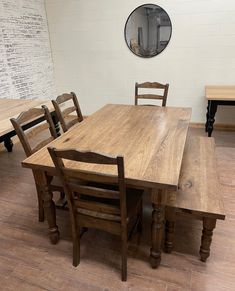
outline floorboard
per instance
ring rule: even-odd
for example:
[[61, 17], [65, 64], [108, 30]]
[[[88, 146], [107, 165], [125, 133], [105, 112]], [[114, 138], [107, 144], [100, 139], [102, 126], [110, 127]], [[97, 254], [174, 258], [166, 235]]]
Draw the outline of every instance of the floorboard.
[[[131, 290], [162, 290], [166, 291], [181, 290], [231, 290], [235, 290], [235, 151], [235, 132], [213, 131], [216, 142], [216, 150], [219, 175], [225, 207], [226, 221], [218, 221], [214, 234], [210, 257], [206, 263], [200, 262], [198, 254], [201, 232], [201, 222], [193, 220], [184, 220], [178, 221], [177, 225], [174, 250], [172, 254], [162, 254], [162, 262], [160, 267], [156, 270], [151, 269], [148, 260], [150, 235], [151, 207], [148, 197], [145, 198], [144, 209], [144, 226], [142, 236], [134, 235], [130, 243], [128, 251], [128, 281], [124, 284], [120, 279], [120, 244], [114, 236], [94, 230], [90, 230], [84, 234], [81, 243], [81, 263], [76, 269], [72, 265], [72, 246], [68, 212], [62, 211], [57, 211], [57, 219], [61, 234], [61, 239], [58, 245], [50, 245], [47, 233], [47, 224], [37, 222], [37, 214], [36, 193], [33, 178], [30, 170], [21, 168], [20, 162], [25, 157], [21, 146], [16, 142], [12, 153], [8, 153], [0, 144], [0, 253], [0, 290]], [[190, 129], [189, 135], [206, 135], [201, 129]]]

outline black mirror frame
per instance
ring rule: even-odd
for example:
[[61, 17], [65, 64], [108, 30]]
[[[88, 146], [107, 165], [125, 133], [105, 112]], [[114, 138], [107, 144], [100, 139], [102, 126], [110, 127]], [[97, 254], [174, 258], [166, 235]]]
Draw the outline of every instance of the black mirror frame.
[[[124, 36], [126, 44], [129, 50], [135, 55], [142, 58], [151, 58], [156, 56], [162, 53], [167, 47], [168, 46], [172, 36], [172, 32], [173, 28], [172, 27], [172, 23], [171, 19], [165, 9], [164, 9], [160, 6], [156, 4], [150, 3], [146, 3], [141, 5], [140, 5], [131, 12], [128, 17], [125, 24], [124, 31]], [[145, 6], [146, 5], [152, 5], [160, 7], [167, 15], [169, 19], [171, 27], [171, 31], [168, 43], [167, 44], [163, 50], [159, 53], [153, 54], [155, 55], [147, 56], [142, 56], [138, 54], [133, 51], [132, 50], [129, 46], [128, 41], [127, 43], [126, 33], [126, 29], [128, 21], [130, 17], [135, 11], [141, 7]]]

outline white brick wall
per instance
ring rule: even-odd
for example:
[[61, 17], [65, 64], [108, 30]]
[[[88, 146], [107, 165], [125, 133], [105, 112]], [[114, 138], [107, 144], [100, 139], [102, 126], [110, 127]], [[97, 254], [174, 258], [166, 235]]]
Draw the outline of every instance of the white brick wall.
[[53, 67], [47, 22], [44, 0], [1, 0], [0, 3], [0, 98], [37, 98], [46, 99], [55, 97], [55, 91], [53, 71]]

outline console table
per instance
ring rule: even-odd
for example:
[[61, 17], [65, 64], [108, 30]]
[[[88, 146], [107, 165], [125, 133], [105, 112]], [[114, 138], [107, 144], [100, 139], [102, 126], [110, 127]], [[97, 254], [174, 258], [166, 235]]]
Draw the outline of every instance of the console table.
[[205, 129], [208, 134], [210, 138], [213, 130], [213, 126], [215, 121], [215, 113], [216, 115], [218, 105], [229, 106], [235, 106], [235, 86], [206, 86], [205, 89], [205, 96], [208, 102], [207, 110], [206, 119]]

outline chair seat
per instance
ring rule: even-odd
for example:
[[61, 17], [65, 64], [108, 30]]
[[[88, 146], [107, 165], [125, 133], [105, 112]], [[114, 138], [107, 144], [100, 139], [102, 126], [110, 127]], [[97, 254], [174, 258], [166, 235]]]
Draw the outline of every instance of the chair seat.
[[[141, 201], [143, 193], [143, 190], [140, 190], [132, 188], [127, 188], [126, 191], [126, 200], [127, 214], [127, 218], [128, 220], [135, 215], [136, 211], [137, 208]], [[89, 196], [84, 197], [82, 194], [81, 198], [86, 200], [105, 204], [109, 205], [118, 206], [118, 200], [113, 200], [111, 204], [110, 199], [89, 197]], [[54, 176], [52, 181], [50, 185], [50, 189], [51, 191], [55, 191], [62, 192], [63, 190], [63, 186], [59, 177], [55, 176]], [[110, 189], [111, 190], [117, 190], [117, 187], [112, 185], [108, 186], [108, 188], [106, 184], [105, 187]], [[104, 185], [95, 183], [89, 183], [88, 185], [103, 187]], [[115, 220], [121, 220], [119, 215], [117, 219], [117, 215]], [[112, 216], [111, 214], [110, 218], [114, 218], [113, 214]], [[83, 212], [80, 208], [79, 212]]]
[[[126, 191], [126, 199], [127, 217], [127, 221], [128, 221], [133, 217], [135, 216], [136, 212], [136, 211], [142, 200], [143, 190], [140, 190], [131, 188], [127, 188]], [[78, 199], [77, 204], [78, 206], [77, 211], [82, 214], [86, 214], [87, 211], [90, 213], [88, 214], [97, 218], [119, 221], [120, 221], [120, 215], [118, 214], [110, 214], [98, 213], [95, 211], [89, 210], [83, 210], [85, 209], [79, 207], [79, 201]], [[118, 200], [114, 200], [103, 198], [94, 197], [82, 195], [80, 197], [81, 201], [87, 201], [87, 202], [91, 201], [110, 206], [119, 207], [120, 205], [119, 206], [120, 201]], [[111, 185], [105, 185], [97, 183], [88, 183], [89, 186], [98, 187], [100, 188], [105, 187], [106, 189], [113, 190], [118, 190], [117, 186]]]
[[[63, 186], [61, 180], [58, 176], [53, 176], [53, 178], [50, 184], [50, 187], [51, 191], [63, 191]], [[80, 184], [83, 182], [78, 179], [77, 179], [72, 181], [74, 181], [74, 183]]]

